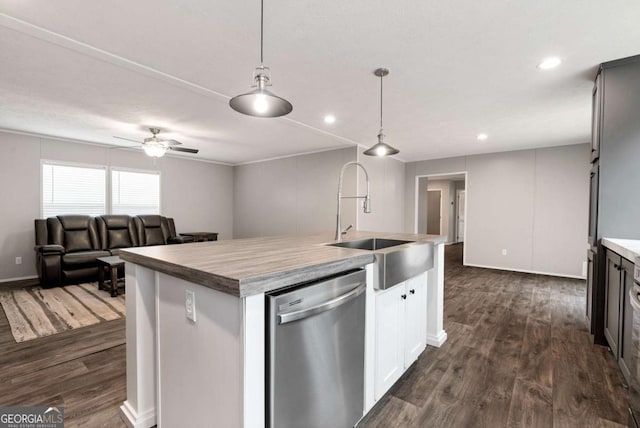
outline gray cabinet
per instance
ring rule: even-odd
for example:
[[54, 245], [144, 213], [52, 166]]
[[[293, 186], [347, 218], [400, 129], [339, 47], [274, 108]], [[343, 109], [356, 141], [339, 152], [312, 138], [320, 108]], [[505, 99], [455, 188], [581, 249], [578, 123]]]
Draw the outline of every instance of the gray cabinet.
[[621, 256], [607, 249], [606, 254], [606, 266], [605, 273], [606, 277], [605, 288], [605, 320], [604, 331], [605, 337], [614, 356], [618, 358], [619, 341], [620, 331], [620, 307], [621, 287], [620, 270]]
[[633, 311], [629, 298], [629, 290], [633, 287], [634, 281], [633, 277], [634, 263], [607, 249], [606, 253], [605, 312], [605, 324], [604, 333], [609, 346], [617, 361], [625, 379], [629, 380], [631, 363], [630, 359], [632, 354], [632, 335]]
[[595, 286], [595, 273], [594, 266], [595, 252], [592, 250], [588, 250], [587, 255], [588, 266], [587, 267], [587, 279], [586, 302], [586, 313], [587, 325], [591, 332], [593, 328], [593, 318], [591, 315], [593, 306]]
[[592, 95], [592, 124], [590, 194], [588, 243], [593, 253], [588, 273], [591, 288], [587, 302], [588, 313], [586, 320], [597, 344], [609, 343], [612, 349], [618, 352], [616, 328], [618, 335], [621, 322], [616, 323], [615, 304], [624, 293], [624, 284], [604, 289], [616, 272], [612, 271], [612, 262], [600, 244], [603, 237], [628, 239], [640, 239], [640, 204], [635, 196], [640, 185], [640, 122], [638, 114], [640, 110], [640, 55], [602, 64], [595, 79]]
[[621, 307], [622, 311], [621, 318], [621, 330], [619, 348], [619, 365], [626, 380], [629, 381], [630, 374], [632, 350], [633, 320], [633, 309], [629, 300], [630, 291], [633, 287], [634, 283], [633, 274], [635, 265], [626, 259], [622, 258], [621, 267], [621, 289], [622, 293], [621, 298]]
[[599, 158], [600, 154], [599, 147], [600, 149], [600, 133], [601, 115], [602, 109], [601, 105], [602, 101], [601, 92], [602, 80], [600, 72], [596, 78], [592, 94], [592, 133], [591, 162], [595, 162]]

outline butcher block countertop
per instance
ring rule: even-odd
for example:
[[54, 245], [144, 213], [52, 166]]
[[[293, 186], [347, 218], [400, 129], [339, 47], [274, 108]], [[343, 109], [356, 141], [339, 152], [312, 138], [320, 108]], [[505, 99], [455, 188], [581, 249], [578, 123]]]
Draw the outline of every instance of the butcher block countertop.
[[[240, 297], [244, 297], [274, 290], [291, 285], [313, 280], [360, 267], [374, 262], [374, 252], [388, 252], [402, 248], [402, 246], [373, 251], [325, 246], [335, 242], [333, 233], [322, 233], [311, 235], [290, 235], [244, 239], [240, 239], [134, 248], [121, 250], [120, 256], [123, 260], [214, 289]], [[349, 241], [370, 238], [395, 239], [420, 242], [444, 243], [444, 236], [395, 233], [367, 232], [358, 231], [348, 233], [342, 240]]]

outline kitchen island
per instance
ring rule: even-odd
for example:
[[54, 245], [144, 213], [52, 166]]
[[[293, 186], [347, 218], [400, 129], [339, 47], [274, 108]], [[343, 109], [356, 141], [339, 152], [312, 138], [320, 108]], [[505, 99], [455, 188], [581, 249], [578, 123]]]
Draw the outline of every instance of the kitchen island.
[[[363, 413], [367, 413], [424, 349], [425, 345], [440, 346], [446, 339], [443, 324], [443, 292], [444, 238], [438, 236], [386, 233], [351, 232], [344, 239], [350, 241], [374, 237], [410, 241], [397, 247], [373, 251], [334, 247], [331, 234], [270, 237], [131, 249], [122, 252], [121, 256], [126, 262], [127, 308], [127, 399], [121, 408], [123, 418], [129, 426], [142, 427], [202, 426], [265, 427], [265, 354], [265, 295], [283, 288], [362, 268], [366, 269], [365, 386]], [[388, 311], [387, 301], [406, 286], [404, 282], [385, 290], [376, 290], [376, 255], [426, 243], [434, 244], [433, 267], [408, 281], [419, 299], [420, 313], [414, 318], [416, 342], [405, 351], [396, 349], [398, 333], [379, 322], [382, 316], [405, 314], [399, 310]], [[394, 343], [381, 343], [383, 337], [393, 337]]]

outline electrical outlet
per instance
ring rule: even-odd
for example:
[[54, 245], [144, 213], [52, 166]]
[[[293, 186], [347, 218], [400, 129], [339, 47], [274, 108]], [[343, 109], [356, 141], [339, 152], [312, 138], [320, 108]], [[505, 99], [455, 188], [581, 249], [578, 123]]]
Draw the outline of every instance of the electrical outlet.
[[192, 321], [196, 323], [196, 312], [195, 299], [195, 295], [194, 291], [190, 290], [185, 290], [185, 305], [186, 317]]
[[22, 263], [22, 257], [20, 256], [16, 257], [15, 258], [15, 264], [17, 265], [21, 265]]
[[507, 249], [502, 249], [502, 252], [501, 252], [503, 256], [506, 256], [507, 254]]

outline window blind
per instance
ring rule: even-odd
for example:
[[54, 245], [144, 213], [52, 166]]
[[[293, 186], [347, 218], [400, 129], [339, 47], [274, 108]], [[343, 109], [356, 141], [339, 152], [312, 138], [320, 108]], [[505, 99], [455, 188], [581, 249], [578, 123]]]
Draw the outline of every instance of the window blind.
[[106, 214], [106, 169], [98, 167], [85, 167], [43, 163], [42, 172], [42, 210], [43, 218], [65, 214], [81, 214], [94, 216]]
[[112, 214], [126, 214], [130, 215], [149, 214], [160, 214], [160, 175], [157, 173], [147, 173], [126, 171], [113, 169], [111, 172]]

